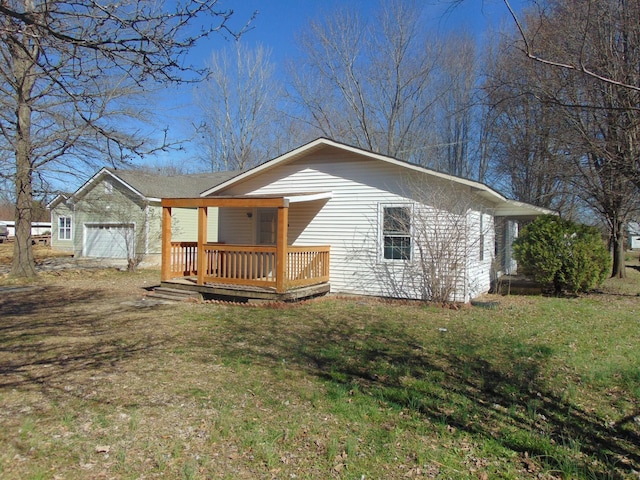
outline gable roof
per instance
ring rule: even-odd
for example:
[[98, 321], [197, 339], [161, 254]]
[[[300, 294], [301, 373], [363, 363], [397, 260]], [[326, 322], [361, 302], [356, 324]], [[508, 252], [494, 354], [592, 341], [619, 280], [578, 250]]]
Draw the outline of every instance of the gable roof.
[[348, 145], [327, 138], [321, 137], [293, 150], [219, 183], [202, 192], [200, 196], [205, 197], [219, 192], [232, 185], [281, 165], [287, 164], [321, 149], [327, 147], [331, 147], [362, 156], [369, 159], [388, 163], [412, 171], [418, 172], [469, 187], [481, 196], [497, 204], [496, 215], [505, 216], [535, 216], [543, 214], [556, 214], [553, 211], [543, 208], [508, 199], [495, 190], [482, 183], [429, 169], [409, 162]]
[[113, 176], [125, 183], [145, 197], [149, 199], [196, 197], [205, 189], [236, 176], [239, 172], [235, 171], [178, 175], [171, 175], [169, 176], [133, 170], [119, 170], [105, 169]]
[[63, 192], [59, 192], [46, 206], [46, 208], [50, 210], [55, 207], [55, 206], [61, 202], [67, 201], [72, 195], [71, 193]]
[[[206, 188], [227, 180], [237, 175], [237, 171], [176, 175], [163, 175], [159, 173], [152, 173], [136, 170], [120, 170], [108, 168], [102, 168], [73, 194], [73, 197], [80, 198], [98, 183], [106, 178], [116, 181], [140, 197], [150, 201], [158, 201], [162, 198], [196, 197]], [[52, 206], [57, 198], [51, 202]]]

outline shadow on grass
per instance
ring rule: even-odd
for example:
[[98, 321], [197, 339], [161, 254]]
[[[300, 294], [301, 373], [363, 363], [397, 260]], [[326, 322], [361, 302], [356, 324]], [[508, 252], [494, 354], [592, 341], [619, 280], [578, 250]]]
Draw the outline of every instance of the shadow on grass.
[[486, 338], [457, 337], [450, 331], [421, 344], [396, 321], [387, 322], [352, 312], [345, 319], [322, 314], [311, 318], [312, 312], [298, 308], [293, 321], [309, 327], [300, 331], [286, 318], [279, 324], [267, 325], [250, 320], [229, 322], [219, 344], [226, 358], [276, 367], [285, 359], [289, 366], [316, 376], [338, 387], [371, 395], [383, 404], [409, 410], [432, 421], [481, 437], [490, 438], [505, 448], [540, 459], [553, 471], [566, 472], [572, 478], [625, 478], [640, 467], [640, 437], [637, 430], [609, 422], [588, 408], [561, 397], [548, 386], [544, 378], [545, 364], [554, 352], [544, 345], [528, 344], [503, 338], [488, 346]]
[[61, 382], [78, 371], [89, 375], [93, 372], [106, 372], [123, 360], [143, 354], [157, 345], [140, 335], [127, 334], [127, 315], [131, 309], [118, 305], [116, 300], [111, 307], [102, 290], [72, 290], [55, 287], [40, 287], [36, 290], [18, 291], [5, 294], [0, 300], [0, 391], [19, 387], [51, 390], [60, 389]]

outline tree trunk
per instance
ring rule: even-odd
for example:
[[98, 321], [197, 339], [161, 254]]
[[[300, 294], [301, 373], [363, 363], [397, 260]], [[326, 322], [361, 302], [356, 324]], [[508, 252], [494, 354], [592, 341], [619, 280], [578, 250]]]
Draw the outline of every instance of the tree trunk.
[[616, 219], [613, 224], [611, 241], [612, 239], [613, 266], [612, 264], [612, 278], [626, 278], [625, 257], [624, 228], [624, 223]]
[[[16, 177], [16, 204], [15, 227], [15, 237], [13, 259], [11, 275], [15, 277], [27, 278], [31, 278], [36, 275], [31, 237], [31, 228], [33, 197], [32, 192], [31, 174], [28, 157], [20, 159], [16, 158], [16, 163], [18, 167]], [[27, 164], [25, 169], [24, 161]], [[22, 167], [19, 163], [23, 163]]]
[[[15, 234], [14, 252], [11, 273], [13, 277], [31, 278], [36, 276], [31, 238], [31, 226], [33, 203], [31, 148], [31, 121], [32, 115], [31, 96], [35, 81], [33, 70], [38, 52], [38, 45], [34, 41], [35, 36], [29, 35], [27, 31], [22, 39], [22, 43], [16, 41], [10, 45], [10, 51], [16, 83], [15, 97], [16, 105], [15, 163], [16, 167], [15, 179], [16, 193]], [[25, 8], [32, 6], [30, 2], [25, 2]]]
[[31, 227], [33, 202], [32, 175], [29, 148], [31, 108], [25, 102], [19, 103], [17, 116], [18, 122], [16, 148], [16, 177], [15, 181], [16, 187], [15, 239], [11, 276], [29, 278], [36, 276], [31, 238]]

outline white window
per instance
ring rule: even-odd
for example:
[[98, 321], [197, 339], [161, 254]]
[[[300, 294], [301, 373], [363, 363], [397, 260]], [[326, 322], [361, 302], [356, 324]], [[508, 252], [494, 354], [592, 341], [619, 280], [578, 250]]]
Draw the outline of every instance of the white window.
[[71, 217], [58, 217], [58, 240], [71, 240], [72, 226], [72, 221]]
[[113, 193], [113, 185], [110, 179], [106, 179], [104, 183], [105, 189], [105, 194], [110, 195]]
[[382, 221], [383, 229], [382, 236], [383, 258], [389, 260], [411, 260], [411, 208], [408, 206], [384, 206], [382, 213]]

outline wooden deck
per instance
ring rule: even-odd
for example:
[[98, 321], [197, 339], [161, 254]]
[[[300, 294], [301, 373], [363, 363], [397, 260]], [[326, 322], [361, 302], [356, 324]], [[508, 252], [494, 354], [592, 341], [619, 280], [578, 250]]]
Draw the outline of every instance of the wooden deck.
[[[252, 197], [216, 197], [173, 199], [162, 199], [162, 258], [161, 281], [168, 288], [181, 288], [199, 292], [203, 295], [287, 301], [316, 296], [329, 291], [330, 266], [330, 245], [288, 245], [289, 204], [294, 200], [285, 196]], [[275, 230], [272, 234], [271, 243], [253, 244], [230, 244], [223, 242], [207, 242], [208, 208], [277, 209]], [[198, 208], [197, 241], [176, 242], [171, 240], [172, 208]], [[316, 198], [313, 194], [305, 200], [310, 201]]]
[[224, 284], [218, 283], [207, 283], [198, 286], [197, 277], [183, 277], [160, 282], [162, 287], [195, 292], [200, 294], [206, 299], [217, 299], [244, 302], [259, 301], [282, 301], [287, 302], [298, 301], [323, 295], [329, 293], [330, 287], [328, 282], [307, 286], [293, 287], [282, 293], [278, 293], [274, 287], [264, 287], [245, 285]]
[[[327, 287], [316, 287], [320, 285], [329, 285], [329, 260], [330, 248], [326, 246], [301, 247], [287, 246], [282, 267], [278, 268], [277, 248], [272, 246], [246, 245], [204, 244], [200, 248], [197, 242], [171, 242], [169, 254], [163, 261], [168, 268], [162, 279], [162, 283], [205, 287], [205, 293], [213, 293], [213, 288], [221, 295], [239, 296], [266, 295], [270, 298], [294, 299], [306, 294], [301, 292], [321, 290]], [[279, 281], [279, 274], [283, 280]]]

